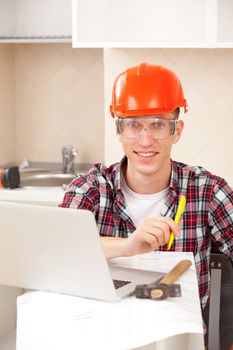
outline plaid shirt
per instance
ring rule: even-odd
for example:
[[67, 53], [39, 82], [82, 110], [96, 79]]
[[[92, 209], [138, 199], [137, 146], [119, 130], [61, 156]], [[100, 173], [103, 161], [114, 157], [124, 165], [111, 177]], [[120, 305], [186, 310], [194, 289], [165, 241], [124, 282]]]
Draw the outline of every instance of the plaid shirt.
[[[181, 227], [181, 237], [174, 240], [171, 250], [176, 251], [190, 251], [194, 253], [197, 273], [199, 284], [199, 291], [203, 308], [207, 302], [209, 291], [209, 261], [212, 241], [219, 251], [229, 256], [233, 257], [233, 191], [222, 178], [213, 175], [201, 167], [191, 167], [185, 164], [172, 161], [172, 169], [171, 180], [167, 197], [164, 205], [161, 211], [161, 216], [169, 216], [174, 219], [177, 208], [180, 195], [186, 195], [186, 207], [180, 223]], [[121, 189], [120, 170], [122, 163], [127, 158], [123, 158], [121, 162], [106, 167], [102, 164], [95, 164], [93, 168], [85, 175], [78, 175], [69, 186], [63, 200], [61, 207], [67, 207], [91, 210], [94, 214], [99, 228], [100, 235], [104, 236], [127, 237], [136, 229], [128, 213], [124, 197]], [[167, 244], [159, 249], [167, 250]]]

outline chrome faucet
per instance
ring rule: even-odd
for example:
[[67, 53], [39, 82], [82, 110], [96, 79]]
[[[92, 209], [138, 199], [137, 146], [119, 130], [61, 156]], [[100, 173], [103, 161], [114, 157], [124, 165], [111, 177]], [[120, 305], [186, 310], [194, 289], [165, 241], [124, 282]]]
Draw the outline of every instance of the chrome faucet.
[[74, 173], [74, 161], [75, 157], [77, 154], [78, 153], [76, 149], [71, 145], [67, 145], [62, 147], [63, 168], [63, 173]]

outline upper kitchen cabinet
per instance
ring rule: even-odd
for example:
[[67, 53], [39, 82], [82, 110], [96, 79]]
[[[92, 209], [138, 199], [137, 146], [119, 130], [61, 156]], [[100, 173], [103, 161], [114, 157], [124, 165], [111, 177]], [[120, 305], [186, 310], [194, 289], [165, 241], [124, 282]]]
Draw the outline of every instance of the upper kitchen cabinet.
[[220, 47], [233, 47], [233, 1], [231, 0], [218, 0], [218, 16], [217, 20], [218, 20], [217, 42], [217, 46]]
[[[210, 47], [218, 47], [227, 41], [229, 47], [233, 40], [233, 26], [232, 24], [233, 4], [232, 0], [120, 0], [116, 1], [104, 0], [72, 0], [73, 25], [72, 38], [73, 47], [181, 47], [196, 47], [201, 48]], [[226, 16], [227, 24], [225, 21]]]
[[0, 0], [0, 42], [71, 42], [72, 23], [71, 0], [4, 0]]

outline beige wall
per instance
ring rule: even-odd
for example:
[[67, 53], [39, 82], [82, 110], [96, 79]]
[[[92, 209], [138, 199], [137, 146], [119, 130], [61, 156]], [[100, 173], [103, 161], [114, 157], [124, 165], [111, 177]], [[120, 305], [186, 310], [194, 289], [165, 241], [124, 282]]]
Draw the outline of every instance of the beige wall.
[[90, 162], [103, 161], [104, 153], [104, 106], [103, 83], [103, 57], [102, 50], [80, 49], [72, 49], [69, 44], [50, 44], [38, 45], [20, 45], [15, 47], [16, 115], [16, 127], [17, 131], [16, 144], [16, 156], [18, 161], [24, 158], [35, 161], [61, 161], [61, 146], [67, 144], [71, 144], [79, 150], [77, 162]]
[[[232, 109], [233, 93], [233, 49], [105, 49], [104, 54], [105, 76], [105, 114], [108, 112], [111, 96], [112, 85], [117, 74], [126, 68], [145, 61], [157, 64], [165, 65], [175, 71], [180, 77], [189, 106], [189, 111], [185, 116], [181, 115], [185, 122], [185, 128], [180, 142], [174, 146], [172, 158], [193, 165], [201, 165], [205, 167], [209, 170], [227, 179], [232, 186], [233, 184], [233, 145], [232, 141], [233, 125]], [[107, 164], [111, 163], [118, 160], [122, 154], [121, 146], [113, 136], [115, 132], [113, 120], [110, 117], [105, 119], [105, 160]]]
[[25, 158], [31, 161], [46, 161], [57, 162], [61, 161], [61, 145], [72, 144], [79, 149], [78, 162], [92, 162], [105, 161], [107, 165], [118, 160], [122, 156], [121, 148], [115, 137], [114, 123], [108, 112], [111, 99], [111, 88], [116, 75], [124, 69], [143, 61], [162, 64], [174, 70], [181, 79], [189, 106], [189, 113], [184, 117], [185, 127], [182, 138], [178, 144], [174, 146], [173, 158], [187, 163], [201, 165], [224, 177], [233, 185], [232, 175], [233, 171], [233, 152], [232, 139], [233, 119], [231, 114], [233, 95], [233, 49], [104, 49], [104, 65], [103, 63], [103, 49], [72, 49], [69, 44], [27, 44], [23, 45], [0, 45], [0, 148], [0, 164], [15, 160], [19, 162]]
[[14, 60], [13, 47], [6, 45], [0, 45], [0, 165], [8, 162], [15, 159], [15, 139], [16, 135], [15, 130], [15, 120], [14, 97]]
[[2, 152], [0, 162], [14, 160], [19, 162], [26, 158], [30, 161], [49, 162], [61, 162], [61, 146], [71, 144], [80, 150], [76, 159], [77, 163], [104, 161], [104, 109], [103, 66], [103, 51], [99, 49], [72, 49], [70, 44], [26, 44], [24, 45], [0, 46], [0, 59], [1, 89], [0, 94], [1, 150]]

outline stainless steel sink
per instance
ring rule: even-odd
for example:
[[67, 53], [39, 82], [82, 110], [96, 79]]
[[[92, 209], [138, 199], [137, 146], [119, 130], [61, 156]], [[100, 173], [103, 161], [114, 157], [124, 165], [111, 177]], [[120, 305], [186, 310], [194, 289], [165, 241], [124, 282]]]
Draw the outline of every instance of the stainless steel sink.
[[70, 183], [75, 177], [75, 174], [65, 174], [58, 170], [50, 169], [34, 169], [30, 168], [28, 169], [24, 169], [20, 171], [20, 185], [24, 187], [27, 186], [39, 187], [60, 186], [66, 185]]

